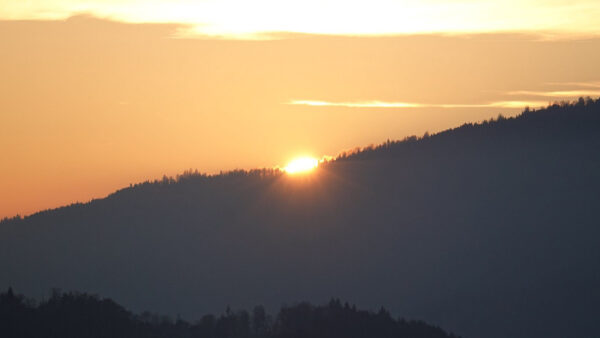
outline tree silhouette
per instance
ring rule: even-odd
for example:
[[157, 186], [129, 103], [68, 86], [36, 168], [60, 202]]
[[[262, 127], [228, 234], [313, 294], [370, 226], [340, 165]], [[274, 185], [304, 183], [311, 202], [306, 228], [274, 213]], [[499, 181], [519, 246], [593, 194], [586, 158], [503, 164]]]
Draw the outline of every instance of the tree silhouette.
[[[166, 317], [147, 313], [136, 316], [111, 300], [87, 294], [54, 292], [50, 299], [37, 305], [30, 301], [24, 303], [24, 297], [15, 295], [10, 287], [8, 291], [0, 294], [0, 336], [8, 338], [19, 337], [77, 337], [82, 338], [139, 337], [204, 338], [216, 337], [237, 338], [332, 337], [379, 337], [380, 315], [345, 307], [341, 309], [338, 302], [333, 308], [331, 302], [328, 306], [315, 307], [307, 303], [282, 308], [277, 317], [277, 325], [272, 326], [262, 306], [255, 306], [252, 317], [245, 311], [228, 311], [217, 319], [214, 315], [205, 315], [197, 324], [192, 325], [181, 319], [174, 321]], [[441, 338], [454, 337], [437, 328], [422, 323], [415, 329], [413, 323], [402, 320], [395, 321], [387, 315], [384, 320], [390, 337], [404, 338], [413, 337]], [[352, 326], [363, 326], [369, 330], [369, 335], [358, 334], [347, 328]]]

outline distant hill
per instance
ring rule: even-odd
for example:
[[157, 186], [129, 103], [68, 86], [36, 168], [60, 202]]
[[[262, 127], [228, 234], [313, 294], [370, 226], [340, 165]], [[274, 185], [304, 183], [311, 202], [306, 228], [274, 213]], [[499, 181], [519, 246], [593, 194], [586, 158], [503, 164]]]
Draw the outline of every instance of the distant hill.
[[393, 319], [385, 309], [381, 308], [377, 313], [359, 310], [334, 298], [325, 306], [314, 306], [306, 302], [283, 307], [275, 317], [270, 316], [262, 306], [256, 306], [251, 313], [245, 310], [234, 311], [229, 308], [218, 316], [207, 314], [193, 323], [147, 312], [136, 316], [110, 299], [103, 299], [94, 295], [78, 293], [63, 293], [54, 289], [51, 298], [38, 303], [16, 294], [9, 288], [7, 292], [0, 294], [0, 335], [4, 338], [138, 338], [337, 338], [367, 338], [371, 337], [392, 338], [457, 338], [441, 329], [419, 321], [407, 321], [403, 319]]
[[316, 302], [336, 296], [371, 310], [383, 305], [395, 316], [424, 320], [468, 338], [600, 337], [600, 274], [600, 100], [582, 99], [576, 102], [557, 104], [538, 110], [527, 110], [517, 117], [466, 125], [430, 136], [414, 137], [350, 153], [322, 165], [310, 175], [291, 176], [276, 170], [237, 171], [214, 176], [187, 173], [178, 177], [134, 185], [101, 199], [0, 222], [0, 288], [11, 286], [32, 296], [45, 294], [53, 287], [97, 293], [110, 297], [136, 311], [148, 310], [196, 318], [205, 313], [263, 304], [269, 309], [302, 300]]

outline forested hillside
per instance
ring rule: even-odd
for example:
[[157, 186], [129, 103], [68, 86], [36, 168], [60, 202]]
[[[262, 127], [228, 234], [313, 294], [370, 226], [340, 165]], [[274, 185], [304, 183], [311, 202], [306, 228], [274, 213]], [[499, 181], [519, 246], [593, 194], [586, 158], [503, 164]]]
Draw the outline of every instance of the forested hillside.
[[465, 125], [433, 135], [409, 138], [345, 154], [320, 166], [311, 174], [291, 176], [277, 170], [238, 171], [212, 176], [189, 172], [176, 178], [136, 184], [101, 199], [0, 222], [0, 288], [10, 286], [38, 299], [53, 287], [103, 294], [137, 312], [148, 310], [192, 319], [227, 308], [248, 308], [260, 303], [273, 310], [282, 304], [305, 300], [317, 302], [336, 296], [373, 311], [383, 304], [394, 316], [423, 320], [468, 338], [599, 337], [600, 279], [600, 100], [582, 99], [573, 103], [556, 104], [540, 110], [527, 110], [517, 117]]

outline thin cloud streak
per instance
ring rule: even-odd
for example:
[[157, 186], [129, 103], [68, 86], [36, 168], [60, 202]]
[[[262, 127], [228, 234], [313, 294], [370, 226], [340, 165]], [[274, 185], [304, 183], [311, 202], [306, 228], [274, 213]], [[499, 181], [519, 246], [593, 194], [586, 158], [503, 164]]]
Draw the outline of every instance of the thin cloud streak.
[[287, 104], [297, 105], [320, 106], [326, 106], [349, 107], [355, 107], [359, 108], [368, 107], [391, 108], [408, 108], [423, 107], [423, 105], [416, 103], [394, 102], [374, 101], [352, 102], [333, 102], [314, 100], [292, 100]]
[[552, 82], [548, 83], [549, 85], [558, 86], [573, 86], [577, 87], [596, 88], [600, 88], [600, 81], [590, 81], [586, 82]]
[[320, 106], [358, 108], [484, 108], [488, 107], [503, 108], [523, 108], [527, 106], [532, 107], [539, 107], [546, 106], [549, 102], [541, 101], [502, 101], [480, 104], [430, 104], [418, 103], [396, 102], [374, 101], [337, 102], [333, 102], [316, 100], [292, 100], [286, 104], [295, 105]]
[[[532, 96], [551, 97], [572, 98], [576, 97], [595, 96], [600, 96], [600, 90], [567, 90], [563, 91], [514, 91], [507, 93], [510, 95], [525, 95]], [[592, 84], [588, 82], [587, 86], [592, 87], [596, 87]], [[578, 84], [581, 86], [584, 84]]]

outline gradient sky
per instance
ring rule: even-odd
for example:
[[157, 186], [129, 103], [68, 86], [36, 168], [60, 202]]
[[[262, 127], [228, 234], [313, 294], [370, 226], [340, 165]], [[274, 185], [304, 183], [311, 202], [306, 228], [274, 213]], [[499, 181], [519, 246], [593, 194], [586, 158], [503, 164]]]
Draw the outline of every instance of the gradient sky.
[[0, 1], [0, 217], [22, 214], [103, 196], [130, 183], [172, 175], [191, 168], [210, 173], [239, 168], [284, 166], [293, 157], [334, 155], [342, 150], [439, 130], [501, 114], [516, 115], [525, 105], [540, 106], [550, 101], [600, 95], [600, 2], [596, 1], [150, 1]]

